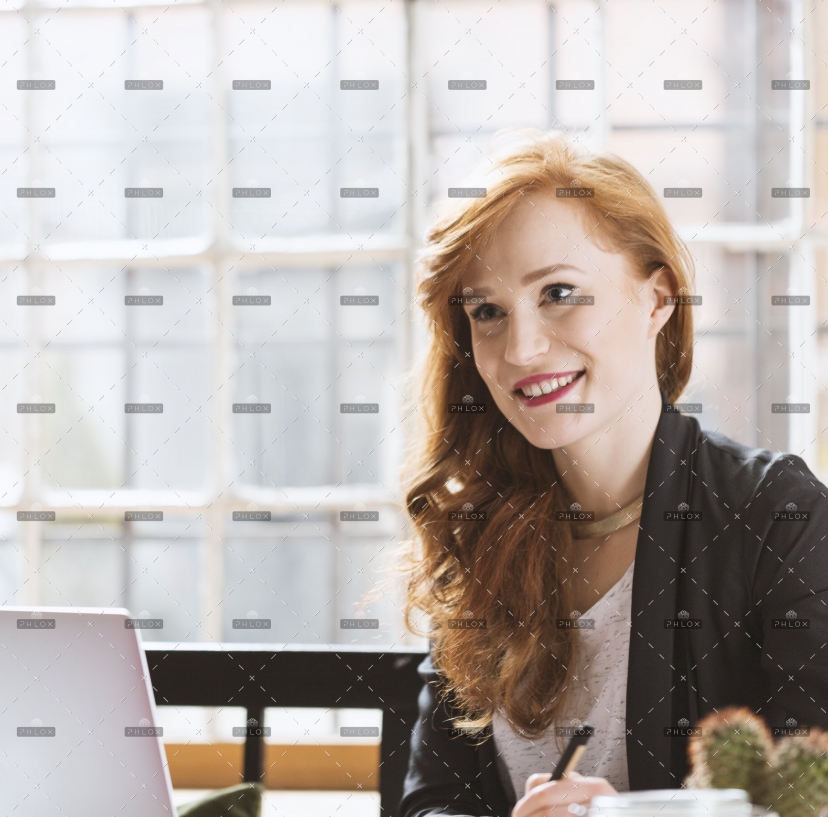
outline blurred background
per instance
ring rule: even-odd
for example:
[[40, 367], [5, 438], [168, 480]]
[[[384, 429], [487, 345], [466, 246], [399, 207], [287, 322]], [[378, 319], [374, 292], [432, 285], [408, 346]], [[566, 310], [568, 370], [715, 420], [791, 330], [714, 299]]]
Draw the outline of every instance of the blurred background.
[[[695, 371], [684, 400], [703, 403], [699, 422], [745, 444], [800, 454], [822, 481], [828, 481], [828, 286], [825, 249], [828, 242], [828, 68], [824, 60], [828, 10], [802, 2], [591, 0], [316, 2], [125, 2], [115, 9], [100, 1], [10, 2], [0, 14], [0, 604], [128, 607], [134, 615], [163, 619], [163, 630], [142, 633], [144, 640], [425, 646], [402, 628], [401, 597], [388, 593], [366, 612], [380, 621], [379, 630], [340, 630], [407, 531], [397, 478], [414, 402], [400, 382], [423, 338], [412, 287], [414, 261], [434, 207], [479, 164], [495, 131], [510, 126], [561, 127], [590, 150], [610, 149], [633, 163], [655, 187], [702, 187], [702, 199], [665, 199], [665, 207], [697, 261]], [[160, 712], [171, 743], [232, 742], [238, 712], [173, 708]], [[320, 745], [339, 742], [337, 710], [272, 710], [266, 714], [276, 743]], [[348, 791], [347, 779], [301, 807], [302, 813], [379, 813], [371, 791]], [[16, 413], [17, 402], [54, 402], [56, 413], [37, 416]], [[345, 416], [338, 405], [350, 402], [379, 403], [375, 416]], [[268, 631], [233, 630], [232, 618], [271, 618]], [[126, 402], [163, 403], [163, 415], [126, 415]], [[125, 199], [123, 187], [163, 187], [162, 199]], [[772, 415], [771, 402], [809, 403], [809, 414]], [[54, 510], [55, 522], [18, 523], [17, 511]], [[54, 199], [16, 198], [16, 187], [55, 187]], [[810, 306], [771, 307], [772, 295], [810, 295]], [[376, 199], [340, 199], [340, 187], [377, 187]], [[271, 403], [267, 415], [233, 414], [233, 402]], [[270, 187], [270, 199], [235, 199], [233, 187]], [[55, 295], [52, 307], [17, 307], [18, 295]], [[164, 522], [125, 522], [126, 511], [162, 510]], [[375, 92], [340, 91], [340, 80], [379, 80]], [[128, 295], [163, 295], [163, 307], [124, 306]], [[271, 511], [271, 522], [233, 522], [233, 511]], [[808, 187], [807, 199], [771, 198], [772, 187]], [[486, 80], [486, 91], [448, 91], [453, 79]], [[342, 522], [341, 511], [378, 510], [376, 522]], [[772, 80], [810, 80], [808, 91], [772, 91]], [[238, 79], [270, 80], [270, 91], [233, 91]], [[124, 82], [162, 79], [163, 91], [126, 91]], [[665, 91], [667, 80], [702, 80], [702, 91]], [[556, 90], [556, 81], [593, 79], [594, 91]], [[377, 306], [342, 306], [342, 295], [378, 295]], [[17, 90], [18, 80], [56, 80], [52, 91]], [[271, 306], [233, 306], [239, 295], [271, 296]], [[347, 723], [377, 725], [378, 712], [349, 713]]]

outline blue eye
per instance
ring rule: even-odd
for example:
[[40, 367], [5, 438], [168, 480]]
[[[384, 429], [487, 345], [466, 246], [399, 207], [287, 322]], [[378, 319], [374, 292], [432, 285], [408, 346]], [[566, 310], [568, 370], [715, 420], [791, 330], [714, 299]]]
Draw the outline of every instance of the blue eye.
[[578, 287], [562, 282], [549, 285], [543, 291], [544, 295], [549, 292], [565, 290], [570, 290], [564, 295], [558, 295], [551, 299], [553, 303], [565, 297], [567, 297]]
[[[543, 289], [541, 294], [546, 304], [555, 303], [563, 298], [568, 297], [578, 286], [561, 282], [548, 285]], [[484, 303], [479, 306], [469, 314], [473, 322], [482, 323], [490, 321], [494, 319], [496, 315], [486, 311], [491, 310], [497, 311], [497, 307], [493, 304], [489, 303]], [[558, 293], [550, 300], [546, 300], [546, 295], [551, 292]]]
[[483, 314], [486, 309], [496, 309], [493, 305], [484, 303], [477, 307], [471, 314], [472, 319], [476, 322], [485, 322], [493, 319], [494, 316], [490, 316], [484, 317]]

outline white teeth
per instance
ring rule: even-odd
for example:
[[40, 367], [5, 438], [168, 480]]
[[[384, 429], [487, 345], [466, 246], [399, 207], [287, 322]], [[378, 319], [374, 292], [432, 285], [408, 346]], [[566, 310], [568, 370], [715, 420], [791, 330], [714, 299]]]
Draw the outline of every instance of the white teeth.
[[532, 384], [521, 389], [525, 396], [530, 397], [536, 397], [549, 394], [569, 384], [575, 379], [577, 375], [569, 375], [559, 380], [556, 378]]

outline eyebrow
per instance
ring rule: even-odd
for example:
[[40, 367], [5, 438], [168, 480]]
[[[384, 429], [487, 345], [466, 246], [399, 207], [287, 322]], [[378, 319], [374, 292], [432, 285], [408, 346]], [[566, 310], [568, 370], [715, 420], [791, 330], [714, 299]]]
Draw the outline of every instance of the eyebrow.
[[[549, 265], [526, 274], [521, 280], [520, 283], [525, 286], [543, 278], [553, 272], [566, 269], [583, 272], [583, 270], [571, 264], [557, 264]], [[474, 289], [474, 295], [486, 296], [494, 294], [492, 289], [485, 287]]]

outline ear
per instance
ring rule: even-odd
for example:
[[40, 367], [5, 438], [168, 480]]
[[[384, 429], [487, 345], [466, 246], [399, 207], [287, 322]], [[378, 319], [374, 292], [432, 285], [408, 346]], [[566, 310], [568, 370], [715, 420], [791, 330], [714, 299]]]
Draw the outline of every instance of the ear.
[[649, 317], [650, 325], [647, 335], [648, 339], [657, 336], [672, 314], [677, 305], [665, 301], [667, 297], [677, 296], [678, 286], [675, 274], [669, 266], [662, 266], [651, 275], [647, 282], [650, 292], [649, 302], [651, 309]]

